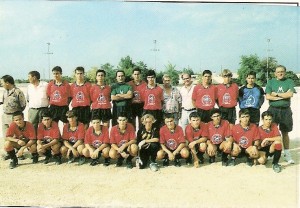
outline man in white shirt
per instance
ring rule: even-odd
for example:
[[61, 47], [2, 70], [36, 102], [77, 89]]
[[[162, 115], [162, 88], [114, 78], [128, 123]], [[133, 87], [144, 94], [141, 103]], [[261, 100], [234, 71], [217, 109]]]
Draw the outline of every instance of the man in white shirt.
[[191, 75], [187, 73], [183, 73], [181, 77], [183, 79], [184, 85], [180, 88], [180, 92], [182, 99], [182, 105], [181, 126], [184, 133], [186, 127], [189, 123], [189, 114], [197, 110], [193, 104], [192, 100], [192, 96], [193, 90], [195, 85], [192, 84]]
[[38, 124], [41, 120], [41, 114], [44, 110], [48, 108], [49, 102], [46, 92], [48, 83], [44, 81], [40, 81], [40, 73], [37, 71], [30, 71], [28, 74], [28, 79], [30, 83], [27, 88], [27, 99], [29, 108], [28, 117], [28, 121], [32, 123], [34, 126], [36, 130], [38, 125]]

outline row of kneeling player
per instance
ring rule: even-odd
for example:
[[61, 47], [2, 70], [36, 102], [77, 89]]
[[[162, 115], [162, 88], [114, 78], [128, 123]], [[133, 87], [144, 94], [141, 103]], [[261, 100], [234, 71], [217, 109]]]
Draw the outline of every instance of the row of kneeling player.
[[237, 157], [246, 156], [249, 167], [255, 164], [265, 164], [268, 156], [273, 156], [273, 169], [276, 173], [281, 171], [281, 167], [278, 163], [281, 155], [282, 145], [280, 133], [276, 124], [272, 122], [273, 115], [267, 111], [261, 114], [263, 123], [260, 127], [249, 122], [250, 116], [248, 109], [242, 109], [239, 113], [239, 124], [233, 125], [226, 120], [221, 119], [221, 113], [219, 109], [212, 109], [210, 114], [212, 121], [208, 123], [202, 123], [199, 115], [195, 112], [191, 113], [189, 118], [190, 122], [183, 133], [181, 126], [175, 125], [173, 114], [167, 114], [164, 119], [165, 125], [158, 129], [154, 126], [155, 119], [151, 114], [147, 114], [142, 117], [142, 125], [137, 132], [124, 115], [119, 115], [117, 120], [118, 124], [114, 126], [109, 130], [107, 126], [102, 126], [99, 118], [92, 119], [92, 125], [86, 130], [83, 124], [77, 121], [77, 116], [72, 110], [67, 112], [68, 123], [64, 124], [62, 136], [57, 123], [53, 121], [48, 111], [43, 112], [42, 120], [38, 127], [36, 135], [33, 125], [29, 122], [24, 120], [23, 112], [18, 112], [13, 115], [13, 121], [6, 133], [5, 150], [8, 154], [6, 158], [11, 159], [10, 168], [15, 168], [22, 157], [26, 148], [32, 155], [33, 163], [37, 163], [39, 156], [45, 156], [44, 163], [49, 163], [52, 157], [56, 164], [61, 164], [62, 157], [67, 159], [69, 164], [77, 160], [79, 165], [85, 164], [86, 158], [91, 158], [91, 166], [99, 164], [100, 157], [104, 157], [104, 165], [110, 165], [110, 159], [115, 159], [117, 167], [122, 166], [124, 159], [128, 168], [133, 168], [132, 159], [137, 156], [137, 166], [141, 169], [148, 167], [153, 171], [158, 171], [157, 160], [162, 160], [163, 166], [168, 166], [170, 161], [174, 161], [175, 166], [181, 166], [180, 159], [185, 158], [186, 162], [197, 167], [204, 163], [204, 153], [208, 155], [210, 163], [214, 163], [217, 155], [221, 156], [222, 166], [234, 166]]

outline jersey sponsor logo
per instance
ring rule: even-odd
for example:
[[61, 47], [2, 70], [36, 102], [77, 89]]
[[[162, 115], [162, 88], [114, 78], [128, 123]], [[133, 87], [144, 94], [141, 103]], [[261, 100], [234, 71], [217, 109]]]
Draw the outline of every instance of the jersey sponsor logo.
[[49, 143], [50, 141], [51, 143], [52, 137], [48, 136], [47, 136], [46, 135], [43, 139], [44, 141]]
[[149, 94], [148, 97], [148, 105], [155, 105], [155, 96], [153, 94]]
[[283, 87], [281, 85], [278, 89], [277, 93], [284, 93]]
[[219, 134], [215, 134], [212, 136], [212, 140], [213, 144], [220, 144], [222, 141], [222, 136]]
[[177, 142], [173, 139], [168, 139], [167, 142], [167, 147], [172, 150], [175, 150], [177, 146]]
[[249, 139], [246, 137], [242, 136], [239, 141], [239, 145], [243, 148], [246, 148], [247, 147], [249, 143]]
[[255, 97], [252, 95], [251, 95], [247, 98], [246, 103], [247, 108], [249, 106], [254, 106], [255, 102]]
[[135, 91], [133, 92], [134, 100], [140, 100], [140, 93], [138, 91]]
[[101, 146], [102, 144], [103, 143], [99, 140], [94, 140], [96, 141], [92, 141], [94, 142], [92, 143], [95, 148], [97, 148]]
[[223, 96], [223, 104], [230, 104], [231, 102], [231, 98], [229, 93], [225, 93]]
[[52, 100], [57, 101], [59, 101], [61, 98], [60, 92], [57, 90], [55, 90], [53, 94], [53, 96]]
[[202, 98], [202, 102], [203, 106], [211, 106], [212, 102], [212, 100], [210, 96], [208, 95], [204, 95]]
[[77, 140], [77, 138], [73, 136], [69, 138], [69, 141], [75, 143]]
[[118, 147], [120, 147], [128, 141], [126, 140], [121, 140], [118, 145]]
[[79, 101], [84, 101], [84, 93], [82, 91], [78, 91], [80, 92], [77, 92], [76, 96], [76, 100]]
[[104, 95], [103, 94], [102, 92], [97, 99], [98, 103], [103, 103], [101, 104], [106, 103], [106, 99]]

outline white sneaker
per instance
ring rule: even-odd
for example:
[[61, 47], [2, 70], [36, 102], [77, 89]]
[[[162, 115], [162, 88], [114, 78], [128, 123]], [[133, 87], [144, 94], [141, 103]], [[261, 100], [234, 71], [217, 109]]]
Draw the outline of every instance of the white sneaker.
[[290, 152], [287, 150], [283, 151], [285, 152], [284, 155], [284, 160], [290, 164], [294, 164], [295, 163], [291, 156]]

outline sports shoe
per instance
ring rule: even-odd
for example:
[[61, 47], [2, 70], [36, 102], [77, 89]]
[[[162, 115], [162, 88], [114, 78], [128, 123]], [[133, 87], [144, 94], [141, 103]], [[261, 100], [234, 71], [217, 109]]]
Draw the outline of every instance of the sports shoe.
[[191, 153], [188, 158], [186, 160], [186, 165], [192, 164], [192, 158]]
[[129, 156], [126, 160], [126, 166], [128, 169], [132, 169], [133, 167], [133, 165], [130, 157]]
[[44, 164], [48, 164], [50, 161], [50, 157], [48, 156], [46, 156], [43, 162]]
[[228, 166], [235, 166], [235, 159], [230, 159], [228, 163]]
[[10, 159], [10, 156], [7, 154], [3, 156], [3, 159], [6, 160]]
[[38, 163], [38, 154], [34, 154], [33, 156], [32, 154], [32, 163], [34, 164]]
[[85, 162], [85, 157], [82, 156], [79, 158], [78, 165], [83, 165]]
[[157, 163], [152, 162], [151, 164], [150, 162], [149, 168], [150, 166], [150, 170], [154, 172], [158, 171], [158, 167]]
[[73, 157], [69, 158], [67, 163], [70, 164], [74, 162], [76, 160], [74, 159], [76, 158]]
[[10, 169], [14, 169], [17, 165], [18, 164], [18, 160], [16, 159], [14, 159], [10, 162], [9, 167]]
[[109, 166], [110, 164], [110, 158], [105, 158], [104, 161], [104, 166]]
[[272, 169], [273, 167], [274, 172], [278, 173], [281, 172], [281, 166], [278, 164], [273, 164]]
[[55, 155], [57, 156], [54, 156], [56, 166], [57, 165], [58, 165], [62, 164], [61, 157], [60, 155]]
[[247, 160], [246, 164], [251, 167], [252, 165], [253, 167], [253, 159], [249, 158], [247, 158]]
[[99, 163], [98, 159], [93, 159], [91, 163], [90, 162], [90, 166], [94, 166], [99, 164]]
[[290, 152], [287, 150], [285, 150], [284, 159], [284, 160], [290, 164], [294, 164], [295, 163], [291, 156]]
[[209, 157], [209, 163], [214, 163], [215, 161], [215, 156], [211, 156], [213, 157]]
[[163, 166], [165, 167], [169, 166], [169, 159], [163, 159]]
[[176, 167], [180, 167], [181, 165], [181, 163], [179, 159], [175, 159], [174, 164]]
[[226, 161], [222, 161], [222, 166], [228, 166], [228, 162]]
[[116, 167], [121, 167], [123, 163], [123, 160], [125, 160], [121, 157], [119, 157], [116, 164]]

